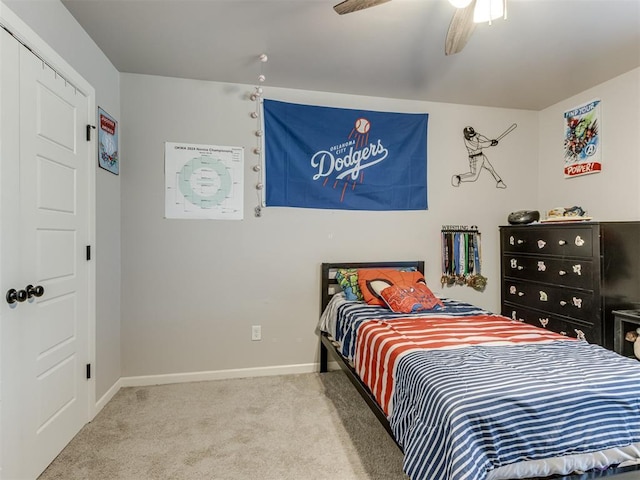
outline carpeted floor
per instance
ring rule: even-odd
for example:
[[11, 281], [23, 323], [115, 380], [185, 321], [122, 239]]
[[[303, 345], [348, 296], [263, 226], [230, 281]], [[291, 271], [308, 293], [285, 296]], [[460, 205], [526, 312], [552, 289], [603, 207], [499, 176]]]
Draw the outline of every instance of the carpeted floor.
[[121, 389], [89, 425], [84, 427], [41, 476], [38, 480], [204, 480], [374, 480], [408, 480], [402, 472], [402, 453], [341, 371], [325, 373], [224, 380]]

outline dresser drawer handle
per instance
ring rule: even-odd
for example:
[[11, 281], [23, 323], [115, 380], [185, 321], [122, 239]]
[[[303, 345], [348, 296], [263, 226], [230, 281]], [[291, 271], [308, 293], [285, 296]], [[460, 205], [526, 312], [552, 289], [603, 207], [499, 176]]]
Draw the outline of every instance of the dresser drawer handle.
[[560, 276], [563, 276], [567, 274], [567, 272], [562, 270], [558, 272]]
[[568, 243], [564, 240], [561, 240], [557, 243], [561, 246], [563, 246], [567, 244]]

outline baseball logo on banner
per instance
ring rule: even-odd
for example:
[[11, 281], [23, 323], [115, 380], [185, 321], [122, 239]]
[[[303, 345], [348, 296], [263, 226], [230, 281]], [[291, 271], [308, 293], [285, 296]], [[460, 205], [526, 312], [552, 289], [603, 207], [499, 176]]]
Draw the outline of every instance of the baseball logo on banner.
[[370, 128], [370, 124], [368, 120], [364, 118], [358, 118], [356, 121], [355, 127], [356, 131], [362, 134], [367, 134]]

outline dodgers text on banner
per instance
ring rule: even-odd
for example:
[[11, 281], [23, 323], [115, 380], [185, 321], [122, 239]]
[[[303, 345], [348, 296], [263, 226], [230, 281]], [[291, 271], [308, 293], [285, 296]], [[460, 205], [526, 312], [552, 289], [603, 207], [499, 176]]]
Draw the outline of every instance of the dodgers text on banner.
[[311, 208], [361, 210], [427, 210], [427, 136], [428, 114], [394, 113], [295, 104], [265, 99], [263, 103], [265, 158], [265, 205]]

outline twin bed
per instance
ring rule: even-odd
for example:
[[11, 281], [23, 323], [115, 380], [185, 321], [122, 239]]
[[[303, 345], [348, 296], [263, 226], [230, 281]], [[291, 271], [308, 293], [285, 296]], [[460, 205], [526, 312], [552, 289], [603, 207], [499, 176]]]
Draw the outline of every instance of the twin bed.
[[489, 480], [543, 478], [593, 479], [638, 469], [640, 454], [640, 364], [609, 350], [482, 310], [478, 307], [433, 295], [424, 281], [424, 262], [348, 263], [322, 263], [322, 313], [319, 325], [321, 344], [321, 371], [327, 371], [330, 352], [404, 453], [404, 470], [412, 480]]

